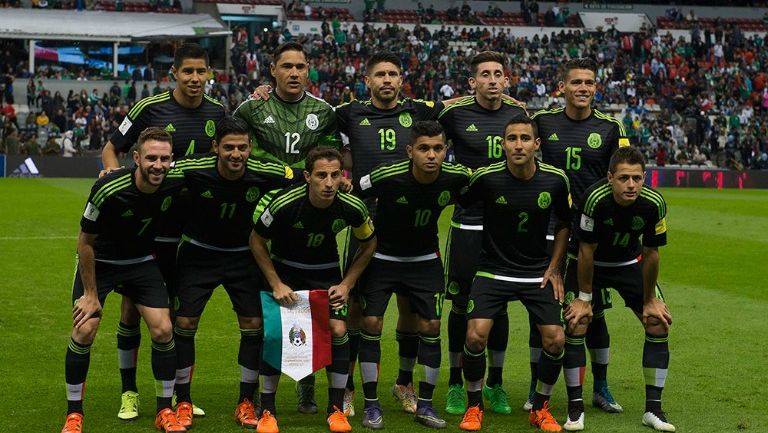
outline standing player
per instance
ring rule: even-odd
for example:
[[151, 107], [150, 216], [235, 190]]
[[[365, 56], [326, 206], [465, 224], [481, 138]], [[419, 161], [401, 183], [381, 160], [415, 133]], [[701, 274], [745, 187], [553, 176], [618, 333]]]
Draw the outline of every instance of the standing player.
[[189, 429], [192, 425], [191, 372], [194, 368], [195, 354], [195, 337], [201, 315], [215, 288], [222, 284], [231, 299], [240, 329], [240, 341], [238, 360], [241, 372], [240, 391], [235, 417], [239, 424], [248, 428], [256, 428], [256, 414], [253, 402], [258, 383], [258, 375], [263, 337], [262, 317], [259, 293], [262, 279], [248, 245], [252, 216], [257, 203], [264, 193], [288, 184], [293, 177], [292, 169], [284, 165], [250, 158], [251, 146], [248, 127], [241, 119], [226, 117], [216, 125], [216, 134], [213, 144], [213, 154], [178, 161], [170, 176], [183, 178], [189, 193], [190, 212], [184, 224], [183, 239], [178, 249], [177, 260], [179, 282], [176, 309], [175, 337], [177, 345], [178, 360], [176, 373], [177, 415], [180, 423]]
[[[203, 90], [209, 69], [208, 54], [199, 44], [186, 43], [176, 49], [171, 71], [176, 81], [176, 86], [173, 90], [143, 99], [134, 106], [102, 150], [102, 160], [106, 173], [119, 167], [117, 152], [127, 152], [136, 141], [141, 131], [150, 126], [163, 128], [172, 135], [174, 145], [173, 154], [177, 157], [210, 151], [217, 124], [225, 115], [224, 107], [216, 100], [205, 95]], [[139, 403], [136, 381], [136, 361], [141, 337], [137, 312], [129, 299], [124, 297], [121, 309], [121, 317], [117, 332], [117, 342], [122, 383], [122, 401], [118, 417], [127, 420], [138, 417]], [[183, 208], [176, 203], [160, 223], [155, 241], [155, 249], [161, 271], [172, 298], [175, 298], [175, 258], [180, 235]], [[204, 415], [202, 409], [195, 407], [195, 415]]]
[[[508, 120], [512, 117], [526, 113], [524, 108], [514, 100], [503, 98], [503, 93], [508, 84], [508, 79], [505, 75], [506, 57], [501, 53], [486, 51], [476, 55], [470, 62], [471, 70], [469, 85], [476, 92], [475, 96], [465, 97], [441, 111], [439, 119], [451, 141], [456, 161], [473, 169], [503, 160], [503, 138], [498, 135]], [[448, 298], [452, 300], [452, 307], [448, 321], [449, 359], [450, 372], [446, 411], [452, 414], [463, 414], [467, 407], [462, 381], [460, 360], [466, 333], [466, 311], [469, 292], [477, 263], [477, 253], [481, 245], [483, 222], [482, 203], [467, 208], [456, 205], [451, 225], [446, 253], [447, 277], [446, 281]], [[500, 413], [510, 413], [511, 409], [502, 386], [502, 373], [509, 329], [506, 311], [501, 311], [496, 319], [488, 343], [491, 361], [487, 383], [482, 392], [490, 401], [492, 411]]]
[[[633, 310], [645, 328], [645, 339], [642, 362], [645, 377], [646, 405], [642, 423], [659, 431], [674, 432], [676, 428], [667, 421], [661, 406], [661, 397], [668, 371], [669, 359], [668, 336], [672, 318], [657, 282], [660, 261], [658, 247], [666, 244], [666, 203], [658, 192], [644, 185], [645, 163], [642, 154], [634, 147], [621, 147], [611, 158], [607, 178], [597, 182], [586, 190], [577, 217], [578, 261], [568, 260], [567, 285], [578, 288], [578, 295], [565, 310], [565, 317], [576, 336], [586, 332], [585, 318], [592, 314], [591, 302], [594, 293], [600, 296], [600, 290], [611, 287], [618, 291], [627, 306]], [[574, 412], [569, 402], [569, 416], [565, 426], [566, 430], [584, 430], [583, 405], [580, 413]], [[574, 356], [585, 360], [584, 345], [566, 344], [566, 351], [581, 351]], [[569, 388], [569, 400], [582, 397], [580, 385], [573, 393]], [[595, 309], [599, 310], [603, 305], [595, 301]]]
[[360, 350], [360, 359], [365, 399], [365, 414], [362, 421], [363, 426], [375, 429], [383, 428], [382, 412], [377, 395], [378, 375], [381, 352], [380, 342], [384, 315], [391, 295], [394, 291], [399, 299], [404, 297], [411, 310], [418, 315], [418, 360], [426, 375], [419, 383], [419, 394], [415, 419], [423, 425], [435, 428], [444, 428], [447, 424], [432, 408], [432, 395], [438, 378], [441, 354], [440, 339], [440, 322], [444, 297], [443, 265], [439, 255], [437, 224], [442, 211], [466, 185], [469, 178], [469, 170], [459, 165], [444, 162], [447, 150], [443, 130], [439, 123], [432, 121], [415, 122], [411, 130], [411, 141], [406, 148], [410, 159], [382, 165], [360, 179], [359, 186], [361, 196], [377, 198], [378, 224], [378, 248], [361, 281], [360, 295], [364, 318]]
[[[536, 160], [534, 155], [540, 144], [534, 122], [525, 115], [510, 119], [504, 129], [503, 149], [507, 160], [480, 169], [471, 177], [469, 191], [458, 200], [466, 205], [480, 200], [483, 204], [484, 226], [480, 258], [470, 292], [467, 309], [468, 322], [463, 358], [463, 368], [466, 381], [469, 406], [459, 426], [463, 430], [480, 430], [482, 426], [483, 404], [481, 394], [485, 369], [485, 349], [494, 319], [507, 310], [507, 301], [520, 300], [534, 318], [543, 338], [544, 348], [539, 364], [538, 383], [529, 422], [541, 430], [557, 432], [562, 430], [549, 412], [548, 401], [562, 365], [564, 338], [559, 301], [563, 299], [563, 285], [560, 266], [565, 254], [571, 218], [569, 184], [566, 175], [560, 170]], [[546, 234], [551, 215], [557, 219], [554, 245], [551, 257], [547, 252]]]
[[[559, 87], [565, 98], [565, 107], [552, 110], [542, 110], [531, 116], [537, 123], [542, 142], [541, 149], [543, 161], [565, 171], [571, 183], [573, 196], [577, 204], [588, 187], [605, 176], [610, 158], [614, 151], [620, 147], [629, 145], [622, 122], [591, 107], [596, 89], [596, 77], [597, 65], [592, 59], [574, 59], [564, 65]], [[585, 341], [590, 349], [594, 382], [593, 405], [607, 412], [621, 412], [622, 408], [614, 399], [607, 385], [607, 373], [609, 336], [604, 316], [604, 308], [600, 308], [589, 326]], [[522, 409], [529, 411], [536, 382], [536, 363], [541, 353], [541, 339], [531, 319], [530, 351], [531, 361], [531, 384], [528, 400]], [[586, 364], [575, 364], [576, 360], [566, 356], [564, 370], [567, 387], [581, 386], [583, 382], [582, 368]], [[604, 307], [610, 307], [610, 294], [607, 288], [595, 301], [607, 303]], [[567, 339], [566, 345], [583, 343], [584, 334]], [[569, 250], [575, 257], [577, 250], [573, 244]], [[575, 405], [584, 405], [580, 399]]]
[[108, 294], [114, 290], [131, 299], [148, 326], [152, 341], [152, 370], [156, 382], [157, 404], [156, 427], [167, 432], [185, 432], [170, 406], [175, 378], [176, 353], [168, 305], [168, 293], [153, 255], [152, 242], [159, 219], [170, 207], [179, 188], [170, 181], [165, 179], [170, 167], [172, 155], [171, 135], [159, 128], [148, 128], [139, 135], [138, 148], [133, 154], [136, 169], [119, 169], [99, 179], [92, 188], [82, 220], [77, 249], [78, 265], [72, 290], [73, 312], [73, 328], [65, 362], [65, 372], [67, 387], [68, 415], [61, 433], [81, 433], [83, 421], [83, 396], [90, 359], [90, 351], [100, 323], [103, 304]]
[[[376, 248], [376, 240], [367, 210], [360, 199], [338, 190], [342, 176], [342, 156], [336, 149], [320, 146], [309, 152], [304, 170], [305, 184], [283, 190], [276, 194], [268, 204], [266, 198], [260, 203], [254, 216], [254, 226], [250, 241], [251, 249], [274, 297], [282, 305], [290, 305], [296, 301], [295, 290], [328, 289], [331, 312], [330, 319], [332, 363], [326, 368], [329, 384], [327, 413], [330, 432], [346, 432], [352, 429], [341, 409], [349, 366], [349, 347], [345, 321], [348, 294], [367, 265]], [[275, 399], [280, 372], [264, 362], [260, 371], [263, 389], [261, 400], [264, 410], [258, 424], [258, 433], [278, 433]], [[348, 227], [352, 227], [353, 234], [360, 242], [360, 248], [342, 278], [335, 234]], [[267, 247], [267, 239], [271, 239], [271, 251]]]

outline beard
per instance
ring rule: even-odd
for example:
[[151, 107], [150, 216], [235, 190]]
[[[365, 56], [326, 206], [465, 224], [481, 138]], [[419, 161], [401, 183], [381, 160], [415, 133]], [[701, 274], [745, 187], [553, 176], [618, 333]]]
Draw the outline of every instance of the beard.
[[[166, 173], [167, 175], [167, 170], [162, 170], [164, 169], [159, 170], [145, 169], [142, 166], [139, 171], [141, 176], [142, 180], [148, 184], [154, 186], [158, 186], [162, 183], [165, 178]], [[153, 181], [153, 174], [162, 176], [159, 182]]]

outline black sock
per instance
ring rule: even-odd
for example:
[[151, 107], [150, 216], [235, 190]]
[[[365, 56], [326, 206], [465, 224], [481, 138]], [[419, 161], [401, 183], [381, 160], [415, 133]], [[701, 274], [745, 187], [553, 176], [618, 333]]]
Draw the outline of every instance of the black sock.
[[176, 363], [177, 355], [174, 341], [172, 337], [169, 342], [161, 343], [153, 340], [151, 359], [153, 374], [156, 384], [157, 412], [166, 408], [170, 408], [172, 399], [176, 374]]
[[586, 354], [584, 344], [584, 336], [578, 336], [566, 335], [565, 346], [565, 354], [563, 360], [563, 367], [569, 403], [569, 407], [572, 402], [581, 402], [583, 407], [583, 399], [582, 392], [584, 373], [586, 362]]
[[[453, 360], [456, 356], [460, 360], [464, 350], [464, 344], [466, 337], [466, 332], [467, 326], [465, 313], [456, 312], [458, 308], [454, 305], [449, 314], [448, 321], [448, 337], [449, 355]], [[449, 366], [449, 380], [448, 385], [463, 385], [462, 372], [462, 366], [460, 361], [457, 365], [452, 362]]]
[[542, 351], [542, 338], [539, 330], [532, 317], [529, 312], [529, 336], [530, 366], [530, 378], [529, 392], [534, 392], [536, 388], [538, 376], [538, 364]]
[[68, 413], [83, 413], [83, 397], [84, 385], [88, 371], [90, 362], [90, 354], [91, 344], [80, 344], [71, 339], [66, 352], [65, 361], [65, 380], [67, 387]]
[[261, 350], [263, 339], [263, 328], [257, 329], [240, 329], [241, 336], [238, 355], [238, 363], [241, 369], [240, 392], [238, 404], [246, 399], [253, 402], [255, 393], [258, 387], [258, 375], [261, 356]]
[[328, 376], [328, 382], [329, 386], [327, 412], [329, 414], [335, 410], [334, 406], [339, 409], [343, 409], [343, 402], [344, 390], [347, 380], [349, 365], [349, 338], [347, 333], [340, 337], [332, 337], [331, 342], [332, 363], [326, 369]]
[[350, 353], [350, 359], [349, 374], [346, 386], [346, 389], [351, 390], [355, 390], [354, 379], [354, 374], [355, 364], [357, 363], [361, 341], [361, 329], [356, 329], [348, 328], [349, 341]]
[[117, 328], [117, 344], [122, 388], [122, 392], [131, 391], [137, 392], [136, 375], [137, 370], [136, 365], [137, 356], [141, 338], [141, 330], [138, 324], [134, 326], [128, 325], [120, 321]]
[[604, 386], [607, 386], [607, 374], [610, 338], [605, 317], [605, 311], [594, 312], [593, 319], [587, 330], [586, 339], [586, 345], [590, 352], [591, 364], [591, 369], [593, 377], [593, 390], [597, 391]]
[[489, 356], [488, 376], [485, 383], [490, 387], [503, 384], [502, 376], [505, 354], [508, 345], [509, 329], [509, 319], [506, 313], [495, 318], [488, 338], [487, 349]]
[[483, 409], [482, 392], [482, 386], [483, 378], [486, 367], [486, 357], [485, 350], [473, 351], [465, 345], [463, 352], [463, 371], [466, 382], [468, 401], [468, 406], [478, 406]]
[[[262, 380], [263, 392], [261, 392], [260, 397], [261, 405], [263, 409], [268, 411], [273, 415], [277, 415], [275, 400], [275, 392], [277, 388], [281, 372], [262, 359], [260, 366], [260, 375]], [[314, 375], [310, 375], [298, 382], [304, 381], [310, 377], [314, 385]], [[270, 389], [270, 387], [274, 387], [274, 389]]]
[[189, 329], [181, 328], [175, 325], [174, 330], [174, 338], [176, 346], [177, 359], [176, 364], [176, 377], [175, 390], [177, 397], [177, 402], [191, 402], [191, 387], [192, 371], [194, 367], [195, 359], [195, 335], [198, 328]]
[[658, 335], [651, 335], [646, 333], [643, 351], [643, 365], [646, 387], [646, 411], [661, 411], [661, 398], [668, 370], [669, 360], [668, 334]]
[[397, 330], [396, 333], [396, 340], [398, 341], [400, 362], [400, 366], [396, 383], [399, 385], [407, 385], [413, 383], [413, 369], [418, 353], [419, 338], [417, 334], [408, 333]]
[[434, 335], [421, 334], [420, 339], [418, 353], [418, 363], [423, 367], [424, 375], [419, 381], [418, 398], [417, 407], [424, 407], [432, 405], [432, 400], [433, 392], [439, 377], [439, 371], [441, 360], [441, 353], [440, 338], [439, 333]]
[[558, 354], [552, 354], [543, 349], [542, 355], [538, 364], [539, 368], [537, 374], [538, 378], [536, 391], [533, 402], [533, 410], [540, 410], [549, 399], [560, 372], [562, 366], [564, 355], [564, 350]]
[[359, 357], [360, 367], [363, 385], [363, 391], [366, 404], [366, 407], [370, 406], [369, 402], [373, 402], [378, 399], [377, 393], [379, 366], [381, 358], [381, 346], [380, 342], [381, 338], [381, 334], [371, 334], [363, 330], [360, 335]]

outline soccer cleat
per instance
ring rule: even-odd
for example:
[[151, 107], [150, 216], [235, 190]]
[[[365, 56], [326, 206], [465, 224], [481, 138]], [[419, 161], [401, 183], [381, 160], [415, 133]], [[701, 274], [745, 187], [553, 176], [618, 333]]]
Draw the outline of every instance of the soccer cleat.
[[121, 400], [121, 406], [117, 416], [123, 420], [130, 420], [134, 419], [138, 417], [139, 403], [139, 393], [132, 391], [127, 391], [122, 393]]
[[417, 409], [415, 416], [415, 421], [425, 426], [432, 428], [439, 429], [446, 428], [447, 424], [445, 420], [439, 417], [439, 416], [431, 406], [425, 406]]
[[276, 417], [271, 414], [269, 410], [264, 410], [261, 416], [258, 420], [258, 423], [256, 429], [256, 433], [279, 433], [278, 423]]
[[315, 398], [315, 383], [314, 376], [312, 374], [306, 378], [312, 378], [305, 381], [307, 382], [297, 381], [295, 387], [297, 399], [297, 409], [300, 413], [307, 414], [314, 414], [318, 412], [318, 407]]
[[623, 412], [623, 407], [616, 402], [609, 389], [606, 384], [597, 391], [593, 393], [593, 398], [592, 403], [594, 407], [597, 407], [608, 413], [619, 413]]
[[383, 411], [381, 407], [377, 405], [364, 408], [364, 410], [362, 422], [362, 426], [367, 428], [374, 429], [381, 429], [384, 427], [383, 418]]
[[179, 423], [187, 429], [191, 429], [193, 421], [193, 408], [191, 403], [187, 402], [182, 402], [177, 404], [175, 413], [177, 419]]
[[[205, 417], [206, 413], [203, 409], [194, 404], [192, 405], [193, 409], [193, 415], [197, 417]], [[175, 393], [174, 393], [172, 397], [172, 407], [176, 409], [177, 403], [177, 397]]]
[[155, 427], [160, 430], [166, 433], [182, 433], [188, 431], [178, 420], [175, 412], [170, 408], [166, 408], [157, 413], [155, 421]]
[[494, 412], [502, 414], [509, 414], [513, 411], [508, 402], [506, 393], [500, 384], [496, 384], [493, 388], [484, 385], [482, 392], [484, 398], [488, 400], [490, 404], [490, 409]]
[[482, 427], [483, 414], [483, 410], [478, 406], [473, 406], [468, 408], [464, 415], [462, 420], [459, 425], [460, 430], [473, 431], [479, 431]]
[[535, 394], [535, 387], [531, 387], [529, 391], [528, 397], [526, 401], [522, 406], [523, 411], [528, 412], [530, 412], [533, 407], [533, 401]]
[[392, 388], [392, 394], [402, 407], [404, 412], [414, 414], [416, 413], [417, 404], [416, 397], [412, 382], [407, 385], [401, 385], [395, 384]]
[[352, 428], [347, 419], [346, 414], [334, 406], [334, 412], [328, 416], [327, 421], [330, 432], [335, 433], [345, 433], [350, 432]]
[[455, 384], [449, 386], [448, 392], [446, 398], [446, 407], [445, 409], [447, 413], [455, 415], [461, 415], [465, 413], [467, 409], [467, 402], [465, 390], [463, 385]]
[[255, 408], [253, 404], [250, 400], [246, 399], [236, 406], [234, 415], [236, 420], [242, 427], [250, 429], [256, 429], [258, 424], [258, 418], [256, 414]]
[[548, 400], [541, 409], [537, 410], [532, 409], [529, 415], [529, 423], [533, 426], [543, 431], [550, 432], [561, 432], [562, 428], [549, 411]]
[[83, 425], [83, 415], [79, 413], [71, 413], [67, 415], [65, 423], [60, 433], [81, 433]]
[[345, 389], [343, 401], [343, 411], [348, 414], [349, 418], [355, 415], [354, 404], [354, 390]]
[[668, 422], [665, 415], [662, 411], [649, 411], [644, 413], [642, 420], [643, 425], [650, 427], [658, 431], [669, 432], [675, 432], [676, 430], [675, 426]]
[[579, 410], [570, 410], [566, 421], [563, 426], [563, 429], [567, 431], [580, 431], [584, 430], [584, 422], [585, 416], [583, 411]]

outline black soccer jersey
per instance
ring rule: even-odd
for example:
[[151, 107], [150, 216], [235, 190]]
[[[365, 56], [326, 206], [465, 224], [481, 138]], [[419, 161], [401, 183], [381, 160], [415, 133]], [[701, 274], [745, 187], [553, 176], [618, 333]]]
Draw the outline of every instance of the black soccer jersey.
[[412, 173], [412, 164], [410, 160], [381, 165], [371, 173], [362, 177], [358, 185], [360, 194], [365, 197], [377, 197], [377, 253], [397, 257], [417, 257], [439, 252], [438, 237], [438, 220], [443, 209], [454, 201], [461, 189], [467, 185], [470, 174], [469, 169], [460, 165], [443, 162], [439, 177], [429, 185], [417, 182]]
[[373, 226], [364, 203], [355, 196], [339, 191], [330, 207], [321, 209], [313, 206], [308, 198], [308, 184], [302, 184], [282, 190], [273, 196], [263, 198], [253, 215], [254, 229], [260, 236], [272, 240], [271, 251], [274, 260], [301, 267], [314, 266], [326, 266], [339, 261], [336, 239], [336, 234], [347, 227], [352, 227], [353, 235], [362, 242], [373, 236]]
[[[661, 194], [648, 186], [644, 186], [635, 202], [628, 206], [621, 206], [615, 201], [610, 184], [604, 179], [589, 187], [582, 202], [581, 211], [576, 229], [576, 236], [580, 241], [598, 244], [594, 257], [595, 261], [616, 264], [634, 260], [642, 252], [642, 246], [656, 247], [666, 245], [666, 204]], [[640, 241], [642, 235], [642, 245]]]
[[[503, 129], [508, 120], [517, 115], [526, 114], [525, 109], [516, 103], [503, 99], [501, 108], [497, 110], [488, 110], [479, 105], [474, 96], [467, 96], [442, 110], [439, 116], [439, 120], [446, 132], [447, 138], [451, 140], [453, 153], [457, 162], [474, 170], [480, 167], [504, 160], [503, 143]], [[454, 222], [478, 225], [482, 224], [482, 204], [478, 204], [466, 209], [456, 206], [453, 218]]]
[[180, 106], [173, 96], [173, 91], [169, 90], [160, 94], [142, 99], [132, 108], [119, 127], [112, 135], [110, 140], [118, 152], [127, 152], [136, 142], [141, 132], [148, 127], [162, 127], [171, 134], [173, 142], [173, 153], [175, 159], [196, 153], [205, 153], [210, 151], [218, 122], [225, 116], [225, 110], [222, 104], [210, 97], [204, 95], [201, 105], [193, 109]]
[[86, 233], [98, 235], [94, 247], [96, 260], [107, 261], [121, 261], [145, 258], [153, 253], [153, 241], [159, 219], [171, 206], [182, 186], [178, 180], [167, 178], [155, 193], [149, 194], [143, 193], [137, 188], [134, 175], [135, 168], [122, 168], [114, 171], [97, 180], [91, 190], [85, 210], [80, 222], [81, 230]]
[[211, 247], [227, 249], [248, 249], [248, 240], [252, 225], [252, 218], [256, 205], [265, 193], [288, 185], [293, 177], [293, 172], [289, 167], [277, 163], [258, 160], [252, 157], [248, 159], [245, 172], [242, 177], [236, 180], [225, 179], [219, 173], [217, 167], [218, 156], [214, 154], [177, 161], [169, 177], [183, 179], [186, 187], [189, 191], [189, 212], [185, 219], [183, 234], [193, 242], [201, 243]]
[[610, 158], [618, 147], [630, 145], [622, 123], [613, 117], [593, 109], [591, 115], [583, 120], [575, 120], [568, 118], [563, 107], [552, 110], [542, 110], [531, 115], [538, 125], [538, 133], [541, 140], [542, 161], [566, 172], [571, 184], [573, 197], [577, 204], [588, 187], [599, 180], [606, 177]]
[[349, 138], [349, 148], [351, 152], [353, 164], [353, 178], [354, 184], [358, 184], [361, 176], [368, 174], [376, 167], [382, 164], [400, 160], [407, 157], [405, 148], [410, 140], [410, 128], [414, 122], [425, 120], [436, 120], [439, 113], [444, 107], [443, 103], [406, 98], [399, 100], [396, 108], [388, 109], [380, 109], [375, 107], [370, 100], [360, 101], [356, 100], [349, 103], [338, 106], [336, 112], [339, 131]]
[[269, 100], [246, 100], [237, 108], [233, 115], [246, 121], [251, 128], [253, 147], [252, 154], [261, 158], [281, 162], [296, 168], [303, 168], [308, 152], [319, 145], [325, 145], [339, 148], [340, 142], [336, 136], [337, 132], [336, 118], [332, 107], [325, 101], [305, 92], [300, 100], [293, 102], [282, 101], [275, 92], [271, 92]]
[[546, 250], [546, 238], [548, 225], [552, 212], [560, 220], [569, 222], [571, 218], [569, 184], [567, 177], [562, 171], [546, 164], [536, 161], [536, 170], [532, 179], [524, 180], [514, 177], [507, 167], [506, 162], [500, 162], [480, 169], [472, 175], [468, 192], [460, 197], [460, 203], [469, 203], [480, 200], [483, 202], [484, 224], [482, 247], [477, 271], [485, 277], [503, 276], [521, 278], [540, 278], [549, 264], [550, 258]]

